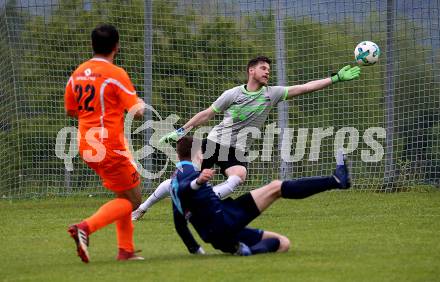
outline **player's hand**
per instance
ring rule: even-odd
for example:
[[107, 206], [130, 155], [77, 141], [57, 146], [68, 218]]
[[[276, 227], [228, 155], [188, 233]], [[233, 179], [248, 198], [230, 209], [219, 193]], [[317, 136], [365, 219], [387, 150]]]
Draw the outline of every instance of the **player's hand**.
[[136, 110], [134, 117], [138, 119], [141, 119], [143, 116], [145, 111], [146, 105], [144, 101], [140, 98], [138, 96], [137, 100], [137, 104], [133, 106], [136, 107], [137, 112]]
[[341, 81], [347, 81], [355, 79], [359, 77], [360, 73], [360, 69], [358, 66], [352, 67], [349, 65], [348, 65], [339, 70], [337, 74], [333, 75], [331, 78], [332, 82], [335, 83]]
[[200, 174], [196, 182], [199, 185], [201, 185], [207, 182], [212, 179], [215, 173], [215, 170], [211, 169], [204, 169]]
[[184, 136], [185, 132], [184, 128], [180, 128], [175, 131], [169, 133], [162, 137], [159, 141], [160, 144], [168, 143], [177, 141], [180, 137]]

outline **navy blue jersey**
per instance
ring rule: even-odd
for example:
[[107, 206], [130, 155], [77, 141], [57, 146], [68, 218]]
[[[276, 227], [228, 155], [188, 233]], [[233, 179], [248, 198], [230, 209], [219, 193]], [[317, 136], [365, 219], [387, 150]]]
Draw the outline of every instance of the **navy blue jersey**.
[[176, 164], [178, 168], [177, 168], [172, 177], [171, 186], [171, 194], [173, 202], [181, 214], [185, 214], [185, 211], [191, 210], [192, 214], [200, 216], [208, 216], [216, 212], [221, 205], [221, 201], [213, 191], [212, 186], [208, 183], [203, 184], [200, 188], [195, 190], [191, 188], [191, 182], [197, 178], [200, 174], [197, 168], [190, 161], [183, 161]]
[[207, 241], [207, 237], [209, 229], [212, 229], [212, 226], [218, 224], [223, 219], [218, 217], [222, 215], [222, 202], [214, 192], [211, 185], [205, 182], [200, 188], [195, 190], [191, 188], [191, 182], [197, 178], [200, 174], [197, 168], [189, 161], [183, 161], [176, 164], [177, 168], [172, 177], [171, 188], [171, 195], [173, 202], [174, 210], [177, 210], [180, 214], [191, 222], [203, 240]]
[[[196, 167], [189, 161], [183, 161], [176, 164], [178, 168], [173, 174], [171, 184], [171, 195], [173, 203], [174, 221], [176, 230], [190, 252], [195, 252], [199, 246], [188, 229], [187, 220], [193, 225], [197, 232], [204, 241], [211, 244], [217, 249], [231, 253], [235, 252], [238, 241], [245, 241], [250, 238], [243, 238], [243, 232], [244, 228], [255, 218], [260, 214], [250, 193], [245, 194], [234, 200], [230, 198], [224, 200], [220, 200], [213, 190], [209, 183], [205, 183], [197, 189], [191, 188], [191, 182], [198, 178], [200, 173]], [[253, 238], [261, 239], [262, 232], [256, 231]]]

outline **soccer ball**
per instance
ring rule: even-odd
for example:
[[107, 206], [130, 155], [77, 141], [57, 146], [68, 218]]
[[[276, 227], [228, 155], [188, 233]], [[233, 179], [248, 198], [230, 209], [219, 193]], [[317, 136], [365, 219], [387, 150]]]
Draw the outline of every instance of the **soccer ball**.
[[373, 65], [377, 62], [381, 53], [379, 46], [373, 42], [369, 41], [363, 41], [357, 45], [354, 51], [355, 56], [355, 60], [356, 60], [358, 64], [365, 65], [363, 66]]

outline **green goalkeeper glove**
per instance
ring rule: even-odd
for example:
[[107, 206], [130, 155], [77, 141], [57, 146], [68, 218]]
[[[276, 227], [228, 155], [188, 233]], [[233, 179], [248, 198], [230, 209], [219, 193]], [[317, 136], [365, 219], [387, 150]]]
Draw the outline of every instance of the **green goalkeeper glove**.
[[175, 131], [169, 133], [162, 137], [159, 141], [159, 143], [163, 144], [164, 143], [169, 143], [173, 141], [176, 141], [181, 137], [185, 135], [185, 131], [184, 128], [180, 128]]
[[355, 79], [359, 77], [360, 73], [360, 68], [357, 66], [356, 66], [352, 68], [350, 67], [352, 66], [348, 65], [344, 67], [335, 74], [331, 76], [332, 83], [335, 83], [341, 81], [347, 81]]

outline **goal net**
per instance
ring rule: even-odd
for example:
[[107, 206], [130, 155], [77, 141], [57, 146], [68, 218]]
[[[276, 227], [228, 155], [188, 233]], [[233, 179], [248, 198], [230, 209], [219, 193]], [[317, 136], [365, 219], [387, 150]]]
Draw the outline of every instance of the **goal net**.
[[[420, 185], [440, 185], [440, 66], [440, 1], [274, 0], [164, 0], [89, 1], [85, 0], [0, 0], [0, 195], [4, 198], [21, 198], [60, 195], [105, 193], [97, 176], [76, 155], [71, 161], [59, 158], [69, 153], [73, 135], [61, 129], [76, 127], [78, 122], [66, 117], [63, 106], [64, 87], [72, 71], [81, 63], [91, 57], [90, 32], [98, 23], [112, 23], [120, 30], [121, 50], [115, 63], [126, 69], [135, 85], [138, 93], [156, 112], [148, 111], [144, 120], [133, 123], [131, 137], [134, 149], [139, 152], [148, 145], [155, 128], [145, 125], [146, 121], [172, 120], [176, 129], [198, 112], [206, 108], [225, 90], [246, 82], [246, 61], [258, 55], [266, 55], [273, 60], [270, 85], [293, 85], [327, 77], [344, 66], [355, 64], [353, 56], [354, 47], [363, 40], [373, 41], [381, 47], [382, 53], [378, 64], [363, 68], [359, 80], [334, 85], [320, 91], [300, 96], [275, 107], [261, 130], [255, 134], [246, 184], [239, 187], [244, 191], [277, 178], [292, 178], [333, 173], [335, 149], [343, 146], [350, 157], [355, 191], [389, 191], [414, 189]], [[161, 177], [143, 180], [145, 193], [149, 193], [174, 170], [164, 151], [156, 150], [138, 161], [144, 168]], [[221, 121], [222, 115], [217, 115], [207, 126], [212, 126]], [[134, 131], [144, 124], [144, 129]]]

